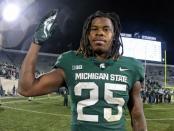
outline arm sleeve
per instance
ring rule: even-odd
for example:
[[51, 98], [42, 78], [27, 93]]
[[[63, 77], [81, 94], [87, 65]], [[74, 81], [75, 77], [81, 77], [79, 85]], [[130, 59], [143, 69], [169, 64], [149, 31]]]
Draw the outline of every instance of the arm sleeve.
[[68, 69], [71, 62], [72, 51], [68, 51], [70, 52], [66, 52], [62, 54], [58, 55], [57, 59], [53, 67], [54, 68], [62, 68], [64, 71]]
[[67, 84], [70, 78], [70, 76], [72, 69], [71, 71], [72, 67], [71, 65], [72, 63], [72, 58], [73, 60], [72, 56], [72, 52], [68, 51], [70, 52], [66, 52], [62, 54], [61, 54], [58, 56], [56, 61], [53, 67], [53, 69], [58, 69], [59, 68], [63, 70], [65, 74], [65, 78], [66, 84]]
[[144, 73], [144, 68], [143, 64], [139, 61], [137, 59], [137, 65], [136, 63], [135, 68], [136, 74], [135, 81], [138, 81], [143, 82], [144, 80], [144, 78], [145, 74], [144, 76], [145, 71]]
[[62, 54], [60, 54], [57, 58], [57, 59], [53, 67], [53, 68], [57, 69], [58, 68], [62, 68], [63, 70], [64, 66], [64, 62], [65, 63], [64, 59], [64, 55]]

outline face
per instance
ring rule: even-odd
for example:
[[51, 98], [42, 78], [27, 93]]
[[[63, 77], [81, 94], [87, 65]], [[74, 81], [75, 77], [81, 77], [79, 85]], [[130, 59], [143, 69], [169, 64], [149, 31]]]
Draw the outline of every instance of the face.
[[114, 33], [114, 28], [112, 22], [109, 18], [103, 17], [97, 17], [93, 19], [91, 25], [90, 30], [88, 36], [88, 37], [91, 47], [95, 54], [101, 55], [102, 54], [107, 54], [110, 50], [112, 46], [112, 44]]

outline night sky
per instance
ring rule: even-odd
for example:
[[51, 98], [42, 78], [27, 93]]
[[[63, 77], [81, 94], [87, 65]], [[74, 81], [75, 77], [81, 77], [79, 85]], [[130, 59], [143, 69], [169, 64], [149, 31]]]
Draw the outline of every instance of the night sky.
[[[174, 10], [174, 5], [172, 1], [168, 0], [159, 1], [145, 0], [134, 1], [126, 0], [37, 0], [37, 2], [34, 2], [27, 7], [27, 8], [23, 10], [22, 14], [25, 19], [19, 17], [19, 21], [15, 24], [13, 24], [14, 29], [10, 29], [3, 32], [5, 36], [7, 45], [4, 45], [5, 48], [11, 48], [21, 50], [27, 50], [29, 46], [32, 39], [33, 33], [40, 19], [49, 11], [54, 8], [60, 9], [60, 14], [59, 14], [57, 23], [58, 23], [55, 34], [52, 40], [49, 41], [49, 44], [44, 45], [41, 51], [45, 52], [56, 53], [61, 53], [70, 49], [77, 49], [81, 36], [82, 29], [83, 23], [86, 17], [98, 10], [108, 11], [112, 11], [117, 13], [120, 17], [122, 28], [123, 33], [133, 33], [137, 32], [142, 35], [148, 35], [153, 36], [157, 38], [157, 40], [162, 41], [167, 51], [167, 64], [174, 64], [174, 60], [172, 57], [172, 52], [174, 52], [174, 16], [173, 14]], [[19, 43], [12, 46], [8, 46], [12, 43]]]

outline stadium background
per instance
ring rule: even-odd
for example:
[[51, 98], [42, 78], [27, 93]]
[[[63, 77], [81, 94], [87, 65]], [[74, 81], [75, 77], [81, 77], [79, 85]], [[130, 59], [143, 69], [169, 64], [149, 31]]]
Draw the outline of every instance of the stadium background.
[[[2, 103], [2, 107], [0, 107], [0, 130], [4, 131], [13, 129], [17, 130], [14, 125], [21, 123], [6, 124], [8, 125], [1, 124], [12, 119], [12, 117], [16, 118], [20, 116], [12, 116], [5, 114], [7, 113], [11, 114], [8, 109], [15, 110], [17, 114], [22, 110], [16, 110], [24, 107], [20, 105], [24, 101], [27, 106], [23, 108], [30, 111], [36, 103], [42, 105], [46, 101], [48, 101], [49, 105], [44, 105], [44, 108], [48, 108], [48, 112], [53, 113], [47, 106], [54, 105], [54, 108], [58, 108], [63, 100], [61, 95], [45, 96], [43, 97], [45, 101], [40, 101], [40, 98], [34, 98], [33, 103], [28, 103], [28, 98], [23, 98], [16, 93], [17, 83], [19, 76], [19, 70], [23, 59], [30, 45], [34, 31], [41, 18], [49, 11], [54, 8], [60, 9], [60, 13], [59, 13], [55, 35], [53, 37], [48, 43], [44, 45], [39, 55], [39, 59], [36, 70], [36, 76], [48, 71], [52, 68], [58, 54], [68, 50], [77, 49], [81, 35], [83, 23], [86, 17], [97, 10], [114, 11], [118, 13], [120, 17], [122, 25], [122, 33], [132, 34], [132, 37], [139, 38], [143, 35], [153, 37], [162, 42], [162, 50], [163, 62], [146, 61], [142, 61], [145, 67], [146, 73], [145, 89], [142, 93], [142, 99], [145, 104], [145, 109], [152, 111], [154, 111], [154, 115], [147, 111], [149, 125], [149, 129], [154, 130], [163, 130], [170, 131], [174, 130], [173, 123], [174, 125], [174, 116], [172, 116], [173, 102], [174, 78], [174, 60], [172, 57], [172, 53], [174, 50], [174, 36], [173, 38], [174, 30], [174, 25], [173, 27], [174, 20], [172, 16], [173, 9], [173, 5], [169, 0], [163, 1], [152, 1], [148, 0], [144, 1], [130, 1], [126, 0], [118, 1], [110, 0], [106, 1], [102, 0], [87, 0], [89, 1], [73, 0], [30, 0], [25, 1], [23, 0], [1, 0], [0, 3], [0, 85], [3, 89], [0, 89], [0, 100]], [[7, 4], [13, 2], [20, 6], [20, 13], [16, 20], [9, 22], [5, 21], [3, 17], [3, 10]], [[61, 109], [66, 110], [65, 115], [69, 114], [69, 108], [61, 107]], [[65, 130], [68, 130], [68, 126], [69, 118], [65, 122]], [[54, 110], [54, 114], [61, 114], [60, 110]], [[40, 126], [32, 130], [45, 130]], [[28, 130], [28, 125], [24, 128], [20, 128], [20, 130]], [[160, 112], [167, 112], [165, 116], [161, 115]], [[51, 130], [49, 126], [44, 128], [47, 130]], [[43, 119], [37, 116], [33, 119]], [[166, 50], [166, 59], [163, 57]], [[158, 117], [152, 117], [157, 115], [155, 113], [159, 113]], [[16, 100], [20, 103], [18, 106]], [[25, 123], [21, 122], [22, 126]], [[29, 124], [33, 125], [31, 121]], [[58, 103], [55, 102], [55, 98]], [[50, 122], [54, 124], [54, 121]], [[157, 124], [160, 120], [160, 124]], [[162, 127], [158, 126], [161, 124]], [[40, 112], [45, 112], [41, 110]], [[23, 119], [21, 115], [21, 119]], [[63, 127], [59, 129], [63, 129]]]

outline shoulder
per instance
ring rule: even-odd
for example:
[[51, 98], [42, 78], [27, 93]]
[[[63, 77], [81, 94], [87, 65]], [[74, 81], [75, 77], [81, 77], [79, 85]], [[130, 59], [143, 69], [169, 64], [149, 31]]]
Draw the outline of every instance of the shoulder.
[[68, 51], [58, 55], [58, 57], [63, 56], [64, 57], [73, 56], [71, 55], [76, 55], [76, 51], [71, 50], [69, 51]]
[[120, 61], [128, 65], [136, 67], [138, 66], [139, 67], [143, 66], [142, 62], [139, 60], [132, 57], [121, 56], [120, 59]]
[[144, 79], [144, 68], [143, 63], [139, 60], [131, 57], [127, 57], [123, 56], [122, 59], [123, 62], [124, 60], [124, 65], [128, 66], [126, 67], [128, 68], [133, 72], [134, 80], [133, 84], [134, 83], [137, 81], [138, 81], [142, 82]]
[[74, 56], [76, 55], [76, 51], [71, 51], [73, 50], [65, 52], [61, 54], [58, 54], [57, 57], [57, 62], [59, 60], [66, 59], [70, 59]]
[[58, 54], [56, 62], [54, 66], [52, 67], [56, 67], [56, 68], [61, 65], [66, 65], [70, 59], [71, 60], [72, 60], [72, 56], [75, 55], [75, 51], [68, 51], [61, 54]]
[[122, 56], [121, 55], [120, 60], [129, 62], [134, 63], [140, 63], [140, 60], [134, 58], [132, 57]]
[[[123, 65], [133, 71], [135, 74], [136, 75], [139, 77], [139, 76], [143, 77], [144, 72], [144, 68], [143, 64], [140, 60], [130, 57], [128, 57], [122, 56], [120, 59], [122, 65]], [[137, 79], [139, 79], [138, 77]]]

